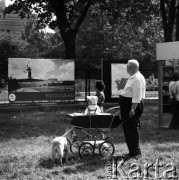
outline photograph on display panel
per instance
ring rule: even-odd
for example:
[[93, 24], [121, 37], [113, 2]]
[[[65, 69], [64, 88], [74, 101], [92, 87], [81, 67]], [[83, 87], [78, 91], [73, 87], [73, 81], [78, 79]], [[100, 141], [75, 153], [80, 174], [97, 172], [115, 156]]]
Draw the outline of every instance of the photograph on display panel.
[[49, 102], [74, 101], [75, 97], [75, 87], [74, 64], [74, 60], [50, 59], [40, 59], [18, 58], [9, 58], [8, 67], [8, 80], [9, 102], [24, 102], [22, 103], [30, 102]]
[[122, 91], [122, 90], [124, 87], [129, 77], [128, 73], [127, 72], [127, 64], [117, 63], [111, 63], [111, 94], [112, 98], [114, 98], [119, 97], [119, 96]]

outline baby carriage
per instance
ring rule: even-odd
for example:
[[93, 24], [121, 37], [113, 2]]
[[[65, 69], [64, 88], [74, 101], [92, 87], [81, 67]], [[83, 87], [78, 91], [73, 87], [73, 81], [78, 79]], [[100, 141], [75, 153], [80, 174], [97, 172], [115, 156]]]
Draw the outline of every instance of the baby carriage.
[[[70, 117], [70, 124], [77, 130], [81, 131], [82, 137], [77, 137], [74, 141], [70, 146], [70, 149], [73, 154], [78, 153], [80, 157], [85, 158], [89, 158], [94, 155], [95, 151], [95, 149], [99, 149], [99, 154], [103, 156], [104, 157], [109, 157], [113, 155], [115, 151], [115, 148], [113, 144], [110, 140], [110, 137], [106, 136], [106, 133], [110, 133], [112, 129], [117, 127], [119, 126], [121, 122], [120, 113], [120, 107], [118, 106], [116, 107], [110, 108], [105, 111], [105, 113], [101, 113], [97, 115], [96, 114], [88, 115], [83, 115], [83, 113], [79, 113], [69, 114], [66, 116]], [[99, 141], [96, 136], [100, 136], [101, 138]]]

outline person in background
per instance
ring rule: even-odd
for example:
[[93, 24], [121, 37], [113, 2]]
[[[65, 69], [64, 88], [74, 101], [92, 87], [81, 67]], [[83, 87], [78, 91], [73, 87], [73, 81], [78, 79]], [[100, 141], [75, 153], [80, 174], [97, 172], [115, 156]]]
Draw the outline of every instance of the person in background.
[[169, 91], [170, 99], [170, 103], [172, 110], [172, 119], [169, 125], [169, 129], [175, 129], [179, 127], [179, 74], [178, 72], [174, 72], [172, 76], [172, 81], [169, 82]]
[[130, 76], [124, 88], [121, 93], [120, 97], [119, 98], [119, 103], [121, 111], [121, 115], [124, 133], [125, 138], [126, 142], [129, 152], [125, 157], [126, 158], [139, 158], [141, 155], [141, 151], [139, 143], [139, 136], [140, 122], [139, 118], [143, 112], [143, 100], [145, 97], [146, 86], [146, 82], [144, 76], [140, 73], [139, 68], [139, 64], [137, 60], [133, 59], [128, 61], [127, 66], [127, 72]]
[[103, 81], [102, 80], [98, 80], [99, 81], [96, 81], [95, 87], [96, 91], [96, 95], [98, 98], [98, 102], [97, 104], [100, 108], [102, 113], [103, 112], [104, 112], [103, 108], [105, 100], [104, 89], [105, 89], [105, 85]]
[[149, 75], [149, 84], [154, 84], [155, 81], [154, 74], [153, 72], [150, 77]]

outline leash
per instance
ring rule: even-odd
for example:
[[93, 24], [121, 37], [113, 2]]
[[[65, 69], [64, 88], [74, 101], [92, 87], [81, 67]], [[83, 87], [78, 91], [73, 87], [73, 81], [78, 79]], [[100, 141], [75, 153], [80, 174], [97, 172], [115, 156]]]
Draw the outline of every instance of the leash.
[[[123, 121], [122, 122], [122, 118], [118, 118], [121, 119], [121, 125], [120, 123], [121, 127], [122, 127], [124, 123], [125, 123], [133, 117], [129, 117]], [[109, 129], [110, 129], [113, 122], [114, 118], [119, 112], [118, 112], [114, 114], [113, 117], [113, 118], [110, 124]]]
[[129, 117], [126, 119], [122, 122], [121, 121], [121, 126], [123, 126], [126, 122], [132, 118], [133, 117]]
[[67, 141], [69, 145], [72, 145], [72, 143], [66, 136]]

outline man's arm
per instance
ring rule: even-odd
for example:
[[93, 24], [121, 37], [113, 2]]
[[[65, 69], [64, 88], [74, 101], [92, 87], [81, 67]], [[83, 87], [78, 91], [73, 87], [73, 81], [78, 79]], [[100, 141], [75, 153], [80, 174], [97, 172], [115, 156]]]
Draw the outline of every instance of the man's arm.
[[132, 103], [131, 110], [129, 113], [129, 116], [130, 118], [134, 116], [135, 114], [135, 110], [137, 107], [138, 103]]
[[142, 84], [140, 81], [141, 80], [139, 80], [135, 81], [135, 82], [132, 89], [133, 90], [133, 94], [132, 103], [131, 109], [129, 113], [129, 116], [130, 118], [134, 116], [135, 114], [135, 110], [137, 107], [137, 106], [140, 102], [141, 95], [142, 91], [141, 92]]

